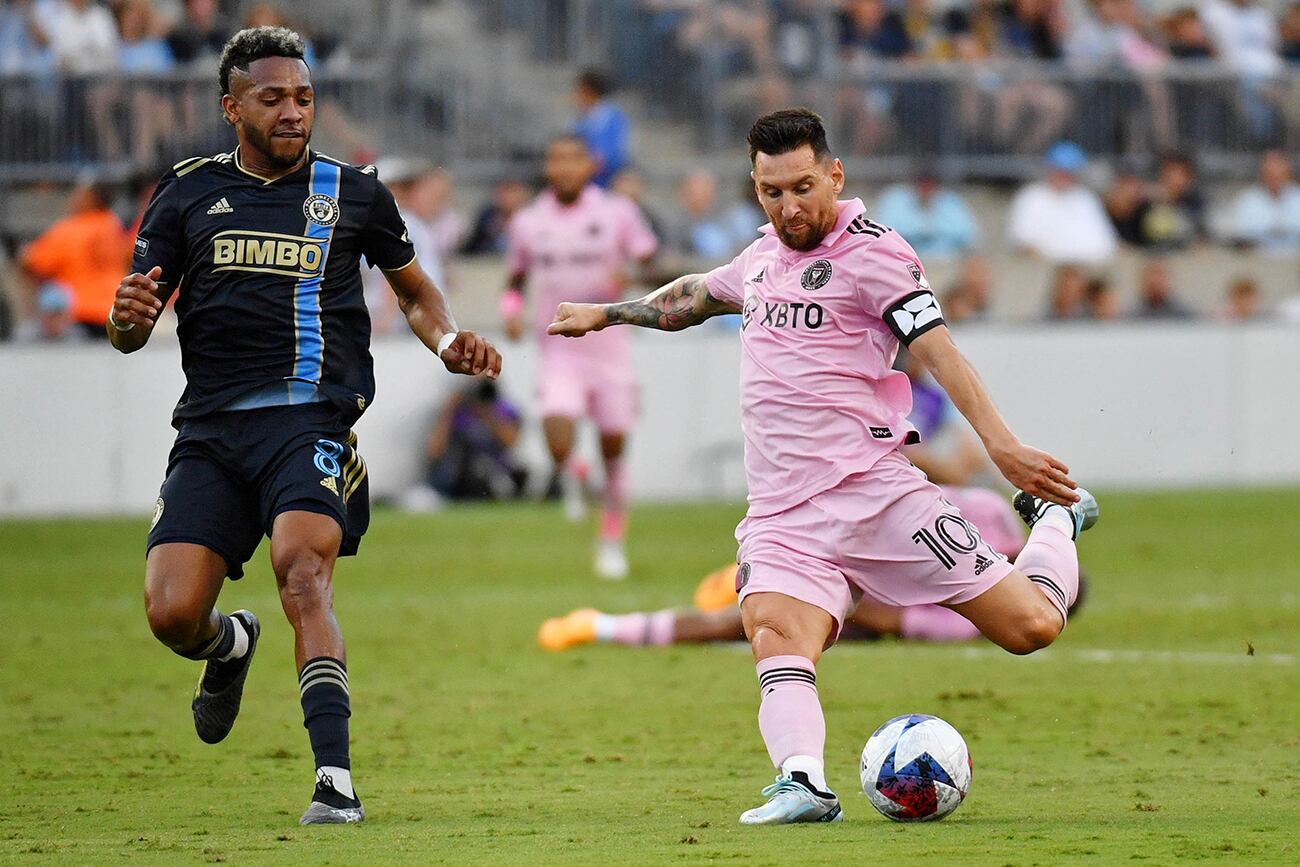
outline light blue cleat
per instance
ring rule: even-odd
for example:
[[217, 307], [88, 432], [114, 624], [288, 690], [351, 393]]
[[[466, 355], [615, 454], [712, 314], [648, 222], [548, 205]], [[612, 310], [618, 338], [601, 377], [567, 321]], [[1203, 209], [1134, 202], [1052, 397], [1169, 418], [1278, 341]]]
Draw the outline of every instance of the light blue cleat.
[[1077, 539], [1080, 533], [1094, 526], [1099, 518], [1099, 508], [1096, 498], [1084, 488], [1077, 488], [1076, 492], [1081, 499], [1068, 508], [1017, 489], [1013, 499], [1013, 507], [1030, 528], [1052, 508], [1060, 508], [1069, 513], [1073, 527], [1073, 539]]
[[740, 824], [755, 825], [830, 822], [839, 822], [843, 820], [842, 810], [837, 797], [832, 792], [820, 792], [811, 785], [806, 774], [796, 771], [789, 775], [778, 776], [775, 783], [763, 789], [762, 794], [770, 799], [765, 804], [747, 811], [740, 816]]

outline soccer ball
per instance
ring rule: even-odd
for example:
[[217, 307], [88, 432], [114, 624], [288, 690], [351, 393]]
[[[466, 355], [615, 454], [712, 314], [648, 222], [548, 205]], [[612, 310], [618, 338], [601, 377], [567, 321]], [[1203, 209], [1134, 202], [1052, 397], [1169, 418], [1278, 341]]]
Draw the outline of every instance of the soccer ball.
[[891, 719], [882, 725], [871, 735], [861, 754], [860, 776], [863, 789], [874, 807], [887, 818], [898, 822], [933, 821], [947, 816], [961, 804], [968, 791], [972, 776], [972, 767], [965, 741], [951, 725], [939, 718], [923, 714], [910, 714]]

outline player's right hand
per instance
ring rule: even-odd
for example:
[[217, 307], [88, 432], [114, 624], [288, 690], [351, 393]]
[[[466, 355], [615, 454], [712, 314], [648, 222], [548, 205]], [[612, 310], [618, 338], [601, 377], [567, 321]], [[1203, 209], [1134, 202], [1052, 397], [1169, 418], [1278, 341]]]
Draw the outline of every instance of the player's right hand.
[[1077, 483], [1068, 476], [1069, 469], [1063, 462], [1040, 450], [1016, 441], [1009, 446], [991, 449], [990, 456], [1005, 478], [1015, 486], [1030, 494], [1067, 507], [1071, 506], [1081, 498], [1075, 491]]
[[599, 304], [565, 303], [558, 306], [552, 323], [547, 328], [547, 334], [574, 337], [578, 337], [590, 332], [601, 330], [608, 324], [604, 306]]
[[495, 379], [499, 376], [502, 365], [501, 358], [495, 347], [484, 338], [472, 331], [458, 331], [453, 342], [441, 353], [440, 358], [450, 373], [478, 376], [483, 373], [490, 379]]
[[123, 278], [118, 287], [111, 310], [112, 319], [120, 326], [134, 325], [152, 329], [163, 307], [163, 302], [159, 297], [160, 287], [157, 281], [161, 276], [162, 270], [160, 266], [155, 266], [146, 274], [133, 273]]

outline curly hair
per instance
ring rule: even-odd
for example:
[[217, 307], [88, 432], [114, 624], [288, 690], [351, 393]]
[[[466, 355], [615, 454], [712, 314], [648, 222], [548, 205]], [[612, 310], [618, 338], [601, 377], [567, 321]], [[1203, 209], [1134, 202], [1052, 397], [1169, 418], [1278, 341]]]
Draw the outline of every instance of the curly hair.
[[246, 71], [251, 63], [257, 60], [270, 57], [283, 57], [303, 60], [305, 51], [304, 41], [298, 33], [283, 27], [273, 26], [262, 26], [239, 31], [224, 46], [219, 65], [219, 79], [222, 95], [230, 93], [230, 75], [233, 70]]

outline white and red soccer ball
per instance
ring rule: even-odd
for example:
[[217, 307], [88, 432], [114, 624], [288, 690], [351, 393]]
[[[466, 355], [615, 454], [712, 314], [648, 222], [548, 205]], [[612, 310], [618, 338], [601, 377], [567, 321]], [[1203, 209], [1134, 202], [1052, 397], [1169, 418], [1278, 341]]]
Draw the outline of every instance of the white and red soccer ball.
[[863, 749], [860, 766], [861, 782], [865, 793], [878, 811], [891, 820], [902, 822], [935, 821], [948, 815], [962, 803], [971, 783], [972, 766], [964, 739], [951, 725], [939, 718], [922, 714], [909, 714], [889, 720], [873, 733]]

